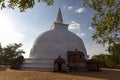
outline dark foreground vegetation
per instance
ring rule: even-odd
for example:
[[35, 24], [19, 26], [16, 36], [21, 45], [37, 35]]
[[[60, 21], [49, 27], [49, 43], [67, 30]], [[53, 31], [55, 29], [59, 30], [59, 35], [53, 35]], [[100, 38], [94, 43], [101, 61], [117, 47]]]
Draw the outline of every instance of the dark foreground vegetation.
[[6, 45], [6, 47], [2, 47], [0, 43], [0, 67], [1, 65], [8, 66], [8, 65], [11, 66], [12, 70], [14, 68], [15, 69], [19, 69], [20, 67], [20, 66], [24, 60], [24, 56], [23, 58], [22, 54], [25, 53], [22, 49], [18, 49], [23, 45], [21, 43], [17, 44], [17, 43], [12, 44]]

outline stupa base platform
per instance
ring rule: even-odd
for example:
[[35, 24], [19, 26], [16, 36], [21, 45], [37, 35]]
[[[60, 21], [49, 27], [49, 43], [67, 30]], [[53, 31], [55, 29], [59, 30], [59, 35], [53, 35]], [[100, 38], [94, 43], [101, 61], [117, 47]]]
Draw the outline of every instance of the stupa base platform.
[[54, 59], [44, 58], [29, 58], [27, 59], [26, 60], [22, 65], [21, 68], [23, 70], [31, 70], [44, 71], [53, 71], [54, 69]]

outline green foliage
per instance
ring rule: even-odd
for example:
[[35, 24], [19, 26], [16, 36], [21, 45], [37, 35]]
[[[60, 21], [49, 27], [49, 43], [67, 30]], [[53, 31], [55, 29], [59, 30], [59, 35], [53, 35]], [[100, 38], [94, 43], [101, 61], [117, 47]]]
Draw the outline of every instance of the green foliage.
[[114, 68], [119, 68], [120, 70], [120, 54], [115, 55], [117, 54], [115, 53], [116, 54], [111, 53], [113, 54], [103, 54], [95, 55], [91, 58], [94, 60], [100, 62], [101, 67]]
[[[111, 46], [109, 46], [108, 51], [109, 51], [111, 56], [110, 55], [110, 59], [112, 63], [113, 65], [114, 63], [114, 67], [119, 68], [120, 68], [120, 44], [114, 44]], [[109, 64], [109, 63], [108, 62], [108, 64]]]
[[98, 1], [94, 0], [84, 0], [84, 6], [92, 8], [96, 12], [93, 18], [92, 27], [96, 29], [96, 31], [92, 37], [93, 37], [93, 39], [97, 41], [97, 43], [103, 44], [106, 45], [106, 44], [109, 45], [113, 45], [113, 43], [119, 43], [120, 45], [120, 0], [96, 0]]
[[11, 69], [20, 69], [21, 66], [24, 61], [24, 57], [23, 56], [19, 56], [19, 57], [13, 60], [11, 64]]
[[1, 44], [0, 45], [0, 55], [2, 55], [3, 51]]
[[100, 66], [103, 67], [107, 67], [106, 62], [108, 58], [109, 55], [107, 54], [98, 54], [100, 55], [95, 55], [91, 58], [94, 60], [98, 62], [100, 62]]
[[10, 44], [3, 48], [1, 46], [2, 52], [0, 54], [0, 64], [5, 65], [10, 65], [13, 60], [20, 56], [24, 53], [25, 53], [22, 49], [18, 49], [22, 46], [21, 42], [20, 44], [13, 43], [15, 44]]
[[12, 9], [16, 8], [16, 7], [20, 9], [20, 12], [24, 12], [26, 9], [33, 8], [37, 2], [38, 3], [43, 2], [47, 4], [48, 6], [53, 5], [54, 1], [55, 0], [35, 0], [37, 1], [33, 0], [0, 0], [0, 5], [1, 9], [5, 8], [9, 8]]
[[87, 7], [88, 7], [94, 10], [95, 12], [94, 16], [93, 17], [92, 27], [97, 31], [93, 34], [93, 37], [92, 35], [93, 40], [96, 40], [96, 42], [104, 45], [108, 45], [108, 50], [110, 54], [106, 59], [105, 61], [107, 66], [110, 67], [114, 68], [116, 67], [120, 68], [119, 65], [120, 67], [120, 0], [84, 0], [84, 6]]
[[1, 44], [0, 45], [0, 65], [3, 64], [2, 57], [3, 59], [3, 50]]

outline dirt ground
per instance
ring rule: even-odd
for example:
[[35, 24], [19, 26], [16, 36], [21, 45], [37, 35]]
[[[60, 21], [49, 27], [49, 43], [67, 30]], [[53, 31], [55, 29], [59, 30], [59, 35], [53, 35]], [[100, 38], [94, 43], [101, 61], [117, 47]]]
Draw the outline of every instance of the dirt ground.
[[120, 69], [102, 69], [102, 71], [100, 72], [92, 72], [88, 71], [84, 72], [71, 72], [63, 73], [47, 72], [35, 71], [19, 70], [11, 70], [9, 69], [5, 71], [3, 70], [0, 71], [0, 80], [120, 80]]

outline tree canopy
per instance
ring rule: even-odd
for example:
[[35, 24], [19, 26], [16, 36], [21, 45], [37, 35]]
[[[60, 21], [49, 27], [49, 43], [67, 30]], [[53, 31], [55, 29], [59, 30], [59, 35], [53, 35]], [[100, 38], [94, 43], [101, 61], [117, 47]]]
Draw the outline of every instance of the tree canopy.
[[96, 31], [93, 36], [92, 36], [95, 41], [96, 39], [96, 42], [102, 44], [107, 45], [120, 44], [120, 0], [96, 0], [98, 1], [94, 0], [84, 0], [84, 6], [91, 8], [91, 9], [95, 10], [95, 13], [93, 17], [92, 27], [95, 28]]
[[102, 54], [92, 56], [92, 59], [96, 61], [100, 62], [100, 66], [103, 67], [107, 67], [107, 64], [106, 66], [107, 61], [105, 61], [109, 58], [107, 57], [111, 55], [100, 53]]
[[[93, 22], [91, 24], [93, 28], [94, 28], [96, 32], [94, 33], [92, 37], [96, 42], [101, 44], [106, 45], [108, 46], [109, 56], [107, 56], [106, 60], [104, 59], [106, 63], [107, 66], [110, 67], [119, 67], [120, 69], [119, 65], [120, 67], [120, 0], [84, 0], [84, 6], [92, 9], [96, 12], [95, 13], [93, 17]], [[97, 57], [99, 57], [98, 55]]]
[[54, 1], [55, 0], [0, 0], [0, 7], [1, 9], [5, 8], [9, 8], [12, 9], [16, 8], [16, 7], [20, 9], [20, 12], [24, 12], [26, 9], [33, 8], [34, 7], [36, 3], [45, 2], [49, 7], [49, 5], [53, 5]]
[[26, 53], [22, 50], [24, 49], [18, 49], [23, 45], [21, 43], [17, 44], [18, 43], [13, 43], [15, 44], [10, 44], [5, 47], [2, 47], [0, 44], [0, 64], [8, 65], [11, 64], [12, 61], [23, 54], [24, 53]]

